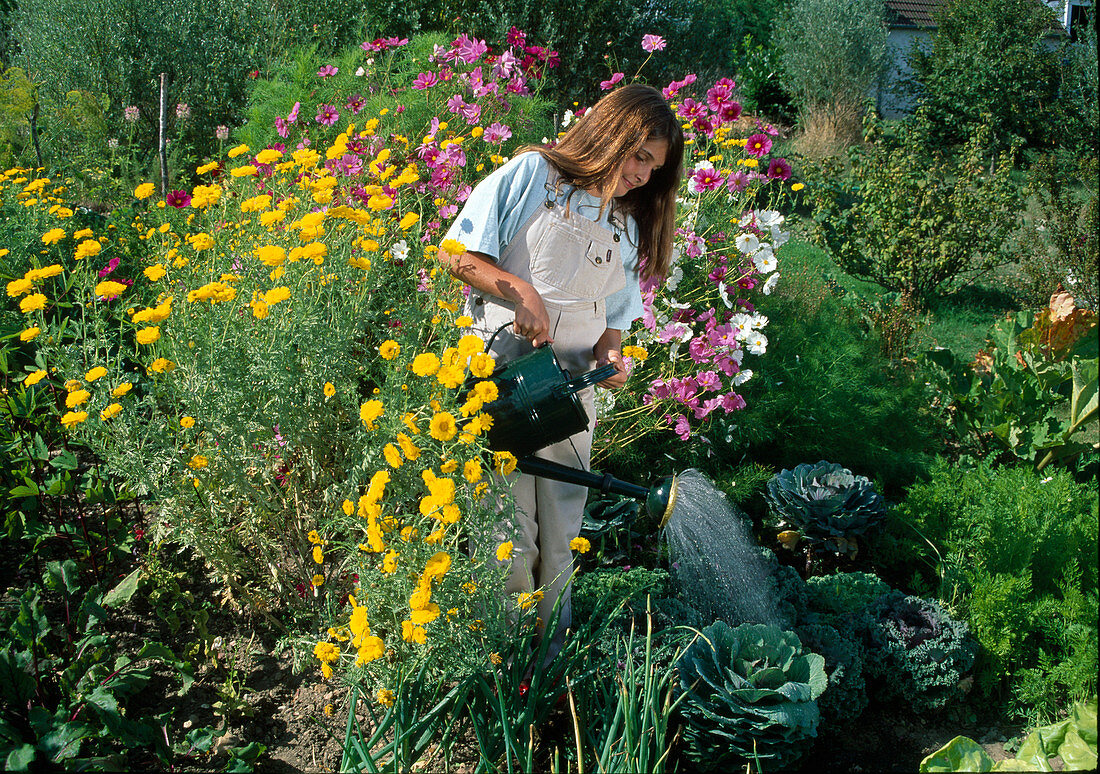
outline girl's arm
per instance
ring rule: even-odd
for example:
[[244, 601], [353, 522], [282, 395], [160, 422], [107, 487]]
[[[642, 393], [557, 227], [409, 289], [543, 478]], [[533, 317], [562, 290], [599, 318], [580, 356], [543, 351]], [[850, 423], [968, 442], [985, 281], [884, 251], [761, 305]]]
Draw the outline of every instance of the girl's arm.
[[466, 252], [459, 255], [453, 255], [440, 250], [439, 260], [453, 276], [481, 292], [501, 298], [515, 304], [515, 318], [514, 329], [517, 334], [528, 339], [535, 348], [554, 341], [549, 335], [549, 318], [540, 295], [531, 284], [498, 267], [490, 257], [482, 253]]
[[619, 389], [626, 385], [629, 374], [621, 354], [621, 330], [607, 327], [593, 348], [598, 367], [612, 362], [618, 371], [615, 375], [599, 383], [599, 386], [609, 389]]

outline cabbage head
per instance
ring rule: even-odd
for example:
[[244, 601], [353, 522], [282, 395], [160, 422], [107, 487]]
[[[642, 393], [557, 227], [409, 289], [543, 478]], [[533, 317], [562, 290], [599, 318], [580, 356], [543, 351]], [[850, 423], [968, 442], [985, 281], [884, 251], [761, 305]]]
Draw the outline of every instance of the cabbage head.
[[772, 625], [743, 624], [733, 628], [721, 620], [706, 628], [678, 660], [679, 692], [684, 695], [679, 710], [684, 721], [684, 735], [688, 756], [703, 768], [729, 770], [740, 762], [752, 761], [759, 771], [776, 771], [790, 764], [807, 751], [816, 735], [820, 716], [816, 700], [828, 685], [822, 656], [805, 651], [797, 636]]
[[797, 532], [800, 539], [842, 555], [854, 556], [858, 546], [857, 539], [885, 518], [885, 501], [876, 491], [868, 478], [856, 475], [839, 464], [820, 461], [815, 464], [802, 464], [789, 471], [785, 469], [770, 479], [766, 486], [766, 498], [773, 512], [779, 518], [781, 529]]

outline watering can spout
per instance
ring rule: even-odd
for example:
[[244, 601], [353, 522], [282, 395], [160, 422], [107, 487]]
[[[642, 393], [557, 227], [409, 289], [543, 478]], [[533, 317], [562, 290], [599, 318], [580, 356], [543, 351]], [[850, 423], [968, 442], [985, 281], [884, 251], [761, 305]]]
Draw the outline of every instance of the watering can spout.
[[518, 467], [522, 472], [532, 475], [587, 487], [599, 490], [603, 493], [613, 493], [642, 501], [647, 513], [658, 522], [660, 528], [665, 528], [675, 506], [678, 484], [675, 476], [668, 476], [655, 486], [648, 488], [612, 477], [608, 474], [572, 468], [533, 456], [528, 456], [518, 459]]

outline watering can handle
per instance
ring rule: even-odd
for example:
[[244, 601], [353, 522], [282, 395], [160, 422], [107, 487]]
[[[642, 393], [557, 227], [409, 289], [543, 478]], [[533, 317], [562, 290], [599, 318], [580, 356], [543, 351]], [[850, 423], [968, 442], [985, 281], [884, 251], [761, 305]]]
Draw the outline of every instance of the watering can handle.
[[569, 394], [577, 392], [587, 387], [600, 382], [616, 374], [618, 370], [614, 364], [607, 364], [577, 377], [561, 385], [557, 389], [563, 394]]
[[484, 351], [489, 352], [497, 336], [506, 328], [513, 325], [513, 321], [509, 321], [500, 326], [491, 336], [486, 343]]

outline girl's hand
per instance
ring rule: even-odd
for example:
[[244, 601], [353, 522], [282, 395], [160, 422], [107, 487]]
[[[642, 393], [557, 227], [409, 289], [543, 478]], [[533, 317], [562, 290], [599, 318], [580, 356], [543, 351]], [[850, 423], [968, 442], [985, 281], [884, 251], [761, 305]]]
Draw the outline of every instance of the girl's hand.
[[610, 363], [615, 365], [617, 373], [597, 384], [607, 389], [619, 389], [625, 386], [629, 376], [629, 372], [621, 354], [621, 330], [608, 328], [600, 338], [593, 349], [598, 367]]
[[440, 250], [439, 260], [453, 276], [481, 292], [512, 302], [515, 306], [514, 333], [526, 338], [536, 347], [554, 340], [549, 335], [549, 319], [542, 298], [533, 286], [510, 273], [498, 267], [490, 256], [470, 251], [456, 256]]
[[521, 291], [515, 301], [515, 314], [514, 329], [515, 333], [528, 339], [534, 347], [538, 347], [545, 343], [552, 343], [553, 339], [549, 334], [550, 322], [543, 300], [535, 288], [529, 285]]

